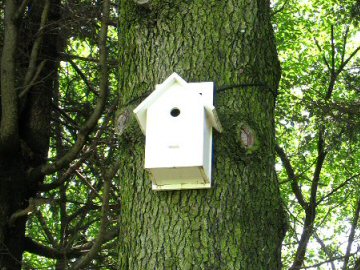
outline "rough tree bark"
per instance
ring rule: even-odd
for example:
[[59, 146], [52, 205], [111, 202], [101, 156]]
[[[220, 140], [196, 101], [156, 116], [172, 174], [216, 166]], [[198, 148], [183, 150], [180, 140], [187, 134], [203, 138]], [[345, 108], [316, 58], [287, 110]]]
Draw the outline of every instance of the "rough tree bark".
[[[127, 105], [138, 97], [151, 90], [173, 72], [178, 72], [186, 81], [215, 81], [217, 85], [217, 107], [224, 129], [223, 134], [215, 134], [215, 167], [213, 173], [213, 187], [209, 190], [153, 192], [148, 175], [143, 170], [144, 138], [134, 120], [119, 139], [122, 163], [121, 178], [122, 201], [119, 261], [119, 269], [242, 269], [246, 270], [281, 269], [280, 253], [282, 240], [286, 230], [286, 221], [281, 202], [274, 166], [275, 159], [274, 146], [274, 107], [280, 71], [270, 19], [269, 1], [230, 0], [222, 1], [209, 0], [187, 1], [138, 1], [120, 1], [120, 26], [121, 44], [120, 91], [122, 95], [121, 107]], [[250, 131], [256, 136], [255, 145], [249, 148], [240, 138]]]
[[[36, 167], [46, 162], [49, 144], [52, 89], [56, 80], [57, 60], [57, 43], [58, 31], [55, 23], [59, 20], [59, 0], [29, 1], [29, 6], [25, 6], [26, 1], [16, 1], [10, 0], [5, 2], [5, 38], [2, 52], [1, 73], [1, 120], [0, 143], [0, 269], [20, 269], [22, 257], [25, 246], [25, 230], [26, 216], [17, 219], [13, 222], [9, 222], [9, 218], [18, 210], [24, 209], [28, 206], [30, 198], [35, 196], [38, 184], [43, 181], [43, 177], [30, 180], [27, 173], [30, 168]], [[22, 13], [27, 9], [26, 16]], [[45, 44], [41, 40], [46, 40]]]

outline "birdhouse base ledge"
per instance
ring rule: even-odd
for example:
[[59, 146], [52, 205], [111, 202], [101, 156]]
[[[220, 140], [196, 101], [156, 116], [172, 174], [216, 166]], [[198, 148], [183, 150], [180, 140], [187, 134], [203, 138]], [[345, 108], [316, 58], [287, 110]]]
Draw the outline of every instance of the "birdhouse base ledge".
[[211, 188], [211, 183], [185, 183], [181, 184], [172, 184], [160, 185], [152, 184], [152, 190], [158, 191], [173, 190], [177, 190], [196, 189], [207, 189]]

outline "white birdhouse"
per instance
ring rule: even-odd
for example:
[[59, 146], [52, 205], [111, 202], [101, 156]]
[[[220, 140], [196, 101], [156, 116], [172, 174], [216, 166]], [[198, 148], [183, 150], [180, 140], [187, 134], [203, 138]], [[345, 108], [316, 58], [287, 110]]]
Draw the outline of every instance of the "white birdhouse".
[[212, 126], [220, 132], [222, 128], [213, 105], [213, 91], [214, 87], [212, 82], [186, 83], [178, 74], [174, 73], [160, 85], [156, 85], [155, 89], [134, 111], [141, 129], [146, 137], [145, 156], [145, 168], [152, 174], [152, 190], [169, 190], [192, 189], [211, 188], [212, 152]]

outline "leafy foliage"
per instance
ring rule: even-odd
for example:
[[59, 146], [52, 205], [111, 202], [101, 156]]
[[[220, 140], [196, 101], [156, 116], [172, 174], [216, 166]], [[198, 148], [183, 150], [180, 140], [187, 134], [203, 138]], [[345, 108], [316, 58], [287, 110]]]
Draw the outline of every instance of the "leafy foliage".
[[[305, 219], [309, 216], [309, 210], [301, 206], [295, 195], [293, 186], [295, 181], [306, 202], [310, 203], [311, 199], [315, 199], [316, 216], [305, 258], [302, 267], [316, 265], [317, 269], [338, 269], [343, 266], [349, 269], [354, 269], [358, 256], [359, 234], [356, 233], [350, 254], [346, 253], [350, 230], [359, 204], [359, 171], [358, 167], [359, 155], [359, 92], [356, 85], [359, 73], [359, 59], [358, 55], [359, 33], [356, 28], [357, 20], [351, 12], [357, 5], [352, 1], [301, 1], [297, 3], [290, 1], [279, 1], [275, 5], [284, 7], [281, 11], [274, 14], [274, 18], [279, 54], [283, 71], [277, 106], [277, 141], [285, 151], [296, 174], [292, 180], [280, 160], [277, 165], [283, 198], [289, 214], [289, 230], [284, 245], [284, 267], [291, 267], [296, 259], [297, 249], [302, 240]], [[322, 150], [326, 156], [323, 164], [318, 165]], [[319, 182], [314, 184], [317, 171], [319, 169]], [[350, 258], [348, 265], [344, 266], [345, 256]], [[324, 143], [323, 150], [320, 144], [321, 139]]]
[[[359, 1], [317, 0], [278, 0], [273, 5], [273, 21], [283, 73], [277, 103], [276, 127], [279, 150], [277, 169], [282, 195], [289, 217], [289, 228], [283, 247], [283, 258], [284, 268], [297, 269], [360, 269], [360, 236], [358, 228], [360, 193], [360, 173], [359, 169], [360, 151], [359, 137], [360, 125], [360, 80], [359, 35], [360, 6]], [[65, 268], [91, 248], [99, 233], [104, 181], [116, 158], [117, 139], [114, 134], [113, 121], [118, 102], [116, 72], [120, 62], [117, 58], [118, 34], [115, 19], [111, 19], [108, 40], [109, 91], [110, 95], [96, 132], [87, 138], [87, 143], [69, 167], [46, 177], [37, 198], [43, 201], [28, 218], [26, 235], [42, 247], [48, 247], [52, 253], [45, 257], [41, 249], [24, 254], [23, 269], [42, 269]], [[63, 1], [61, 8], [61, 50], [56, 92], [52, 100], [51, 131], [49, 161], [54, 161], [68, 151], [76, 142], [79, 128], [93, 111], [99, 95], [100, 75], [98, 71], [99, 59], [98, 37], [100, 30], [101, 8], [102, 1], [83, 0], [79, 1]], [[87, 268], [91, 269], [115, 269], [117, 256], [117, 222], [119, 210], [119, 177], [114, 177], [111, 186], [110, 209], [106, 217], [110, 221], [105, 237], [105, 245]], [[3, 3], [1, 3], [0, 46], [3, 47]], [[112, 17], [118, 16], [116, 4], [111, 4]], [[299, 246], [305, 244], [305, 256], [301, 258]], [[304, 241], [305, 236], [309, 237], [308, 242]], [[313, 217], [313, 222], [306, 222]]]
[[[90, 248], [98, 235], [101, 215], [103, 179], [106, 169], [114, 163], [115, 155], [116, 139], [113, 132], [113, 118], [117, 102], [117, 84], [115, 72], [116, 60], [108, 60], [111, 71], [109, 75], [109, 92], [108, 105], [99, 121], [99, 127], [96, 133], [89, 136], [88, 145], [84, 147], [77, 159], [73, 161], [69, 168], [48, 176], [45, 180], [39, 197], [46, 198], [47, 203], [39, 207], [35, 213], [29, 217], [26, 234], [40, 244], [69, 254], [62, 258], [46, 259], [26, 252], [24, 256], [24, 269], [48, 269], [58, 267], [65, 267]], [[49, 155], [49, 161], [54, 161], [68, 151], [76, 141], [78, 130], [86, 121], [94, 109], [99, 95], [99, 78], [98, 67], [99, 51], [97, 41], [99, 30], [100, 9], [96, 2], [84, 1], [76, 5], [70, 1], [62, 7], [63, 14], [62, 37], [66, 42], [65, 51], [61, 53], [61, 60], [58, 72], [58, 90], [53, 99], [53, 107], [52, 124]], [[107, 243], [89, 267], [97, 269], [109, 269], [115, 264], [116, 254], [117, 223], [119, 207], [118, 185], [114, 182], [111, 189], [110, 212], [106, 214], [110, 224], [105, 238]], [[117, 33], [115, 29], [110, 27], [107, 41], [110, 48], [108, 55], [108, 59], [116, 59], [116, 51]]]

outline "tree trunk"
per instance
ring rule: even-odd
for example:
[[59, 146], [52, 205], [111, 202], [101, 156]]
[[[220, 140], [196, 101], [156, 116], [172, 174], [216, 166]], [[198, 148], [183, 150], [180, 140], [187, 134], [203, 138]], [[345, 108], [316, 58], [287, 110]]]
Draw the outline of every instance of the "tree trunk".
[[[122, 206], [119, 260], [119, 269], [242, 269], [246, 270], [281, 269], [281, 243], [287, 227], [274, 168], [274, 109], [277, 85], [280, 77], [280, 71], [270, 19], [269, 1], [228, 0], [224, 1], [207, 0], [189, 1], [148, 1], [144, 6], [128, 0], [120, 2], [120, 27], [122, 64], [120, 68], [120, 91], [122, 95], [121, 107], [154, 88], [156, 83], [160, 83], [175, 71], [188, 82], [215, 81], [217, 86], [216, 106], [224, 128], [223, 134], [215, 134], [215, 164], [213, 172], [213, 187], [208, 190], [169, 191], [155, 192], [151, 190], [151, 183], [143, 168], [144, 138], [134, 120], [120, 139], [120, 153], [123, 164], [120, 181]], [[254, 146], [248, 145], [249, 141], [241, 141], [250, 133], [255, 137]]]
[[[35, 197], [37, 190], [37, 186], [44, 178], [29, 180], [27, 171], [46, 162], [49, 146], [52, 91], [58, 66], [57, 57], [57, 44], [58, 30], [56, 24], [59, 19], [59, 0], [51, 0], [46, 26], [39, 31], [40, 23], [46, 1], [37, 1], [30, 3], [25, 16], [21, 16], [18, 20], [10, 19], [13, 24], [14, 30], [18, 35], [18, 39], [13, 39], [11, 45], [15, 50], [15, 54], [8, 58], [8, 62], [2, 62], [2, 65], [11, 63], [15, 68], [15, 73], [2, 72], [2, 81], [13, 80], [13, 87], [6, 89], [3, 83], [1, 87], [2, 94], [0, 98], [4, 97], [3, 93], [15, 92], [17, 115], [11, 119], [18, 128], [11, 136], [18, 138], [13, 144], [9, 145], [0, 140], [0, 270], [21, 269], [22, 254], [25, 248], [25, 234], [26, 214], [10, 223], [10, 218], [16, 211], [24, 209], [28, 206], [30, 197]], [[34, 85], [21, 97], [21, 92], [28, 86], [25, 82], [26, 74], [30, 68], [29, 63], [32, 58], [31, 52], [39, 34], [45, 42], [41, 44], [34, 62], [36, 70], [42, 61], [44, 65]], [[7, 1], [6, 5], [12, 5], [17, 11], [22, 1]], [[10, 116], [6, 110], [2, 110], [1, 122], [8, 120]], [[3, 57], [8, 53], [5, 39], [3, 49]], [[2, 109], [6, 102], [0, 99]], [[14, 16], [14, 12], [6, 15]], [[5, 33], [8, 31], [5, 24]]]

